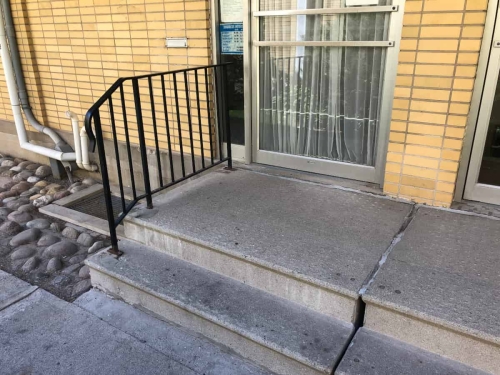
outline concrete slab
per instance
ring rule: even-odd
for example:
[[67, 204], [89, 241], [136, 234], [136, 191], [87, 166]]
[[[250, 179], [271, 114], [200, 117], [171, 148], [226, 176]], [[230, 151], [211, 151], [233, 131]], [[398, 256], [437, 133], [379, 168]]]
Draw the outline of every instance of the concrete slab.
[[155, 203], [157, 214], [148, 218], [138, 218], [143, 224], [233, 255], [295, 276], [312, 283], [316, 283], [355, 297], [398, 231], [411, 209], [411, 205], [362, 193], [356, 193], [325, 186], [241, 170], [230, 173], [211, 173], [176, 189], [158, 199]]
[[443, 210], [420, 208], [405, 232], [403, 238], [394, 248], [363, 299], [367, 304], [365, 323], [366, 327], [484, 370], [498, 373], [500, 366], [500, 303], [499, 293], [500, 287], [500, 221], [498, 220]]
[[356, 334], [334, 375], [399, 375], [403, 374], [408, 375], [486, 375], [486, 373], [463, 365], [459, 363], [442, 357], [369, 330], [361, 327]]
[[169, 373], [187, 375], [200, 374], [142, 343], [130, 336], [111, 326], [75, 305], [65, 302], [42, 290], [38, 290], [25, 299], [0, 312], [0, 352], [1, 372], [5, 374], [24, 374], [28, 373], [45, 374], [164, 374]]
[[24, 298], [35, 291], [38, 287], [34, 286], [15, 277], [1, 270], [0, 271], [0, 311], [15, 303], [20, 300]]
[[125, 254], [117, 259], [104, 251], [97, 254], [86, 261], [90, 268], [93, 285], [119, 297], [132, 304], [138, 304], [169, 320], [192, 329], [231, 348], [245, 357], [282, 374], [296, 374], [331, 373], [333, 366], [338, 361], [349, 339], [354, 326], [318, 313], [233, 280], [137, 244], [126, 242], [121, 244]]
[[130, 335], [152, 348], [164, 354], [179, 363], [188, 367], [197, 372], [209, 375], [272, 375], [269, 371], [259, 367], [239, 356], [231, 350], [193, 332], [167, 321], [162, 320], [123, 302], [109, 297], [95, 288], [78, 298], [74, 303], [121, 331]]

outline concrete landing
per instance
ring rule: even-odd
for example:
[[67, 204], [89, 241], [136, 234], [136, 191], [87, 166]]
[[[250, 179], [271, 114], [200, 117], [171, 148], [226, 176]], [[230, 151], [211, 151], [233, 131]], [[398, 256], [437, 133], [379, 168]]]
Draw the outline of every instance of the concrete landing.
[[[328, 298], [309, 291], [311, 285], [334, 291], [355, 300], [358, 296], [358, 291], [371, 274], [411, 210], [411, 205], [367, 194], [351, 192], [322, 185], [241, 170], [228, 173], [214, 172], [187, 183], [158, 198], [154, 203], [155, 211], [137, 211], [125, 220], [125, 233], [129, 238], [251, 285], [347, 321], [352, 321], [353, 307], [339, 308], [342, 303], [328, 302]], [[258, 270], [242, 264], [232, 266], [236, 259], [257, 266]], [[300, 285], [288, 285], [295, 280], [303, 281]], [[193, 243], [204, 249], [192, 250]], [[267, 280], [263, 286], [257, 279]], [[266, 275], [262, 269], [274, 272]], [[291, 277], [293, 281], [275, 275]], [[282, 284], [286, 290], [276, 290]], [[209, 256], [207, 250], [217, 253]]]
[[90, 268], [93, 285], [132, 304], [137, 304], [171, 321], [194, 330], [229, 347], [245, 357], [281, 374], [330, 374], [340, 358], [353, 330], [352, 325], [313, 311], [228, 278], [134, 243], [124, 242], [121, 247], [125, 254], [117, 260], [105, 251], [97, 254], [86, 261]]
[[500, 261], [500, 221], [467, 214], [420, 207], [416, 216], [405, 231], [402, 239], [394, 248], [376, 276], [374, 282], [362, 298], [367, 304], [365, 319], [366, 327], [408, 343], [486, 371], [496, 374], [500, 373]]
[[463, 365], [455, 361], [449, 360], [442, 357], [369, 330], [361, 328], [356, 334], [334, 375], [449, 375], [486, 375], [486, 373]]

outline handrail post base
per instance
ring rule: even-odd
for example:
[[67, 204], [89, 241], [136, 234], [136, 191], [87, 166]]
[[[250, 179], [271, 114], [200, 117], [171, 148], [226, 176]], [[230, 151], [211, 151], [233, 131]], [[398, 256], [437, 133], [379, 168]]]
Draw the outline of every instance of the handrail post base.
[[112, 255], [116, 256], [116, 258], [118, 258], [122, 256], [124, 254], [123, 251], [120, 251], [117, 246], [113, 246], [108, 249], [108, 253]]

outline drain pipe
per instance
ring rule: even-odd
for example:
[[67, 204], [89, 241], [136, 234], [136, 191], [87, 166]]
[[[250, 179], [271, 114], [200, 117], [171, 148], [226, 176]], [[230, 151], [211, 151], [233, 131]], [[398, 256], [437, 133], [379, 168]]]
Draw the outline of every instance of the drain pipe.
[[[76, 160], [76, 156], [69, 145], [53, 130], [42, 125], [37, 121], [32, 112], [28, 102], [26, 87], [20, 61], [20, 57], [14, 30], [13, 25], [10, 4], [8, 0], [2, 0], [2, 6], [0, 6], [0, 53], [15, 122], [17, 132], [21, 148], [38, 153], [57, 160], [67, 162]], [[34, 128], [50, 137], [56, 145], [56, 150], [41, 146], [29, 143], [21, 111], [21, 105], [27, 118]], [[9, 38], [10, 44], [7, 44], [7, 35]], [[9, 52], [9, 47], [12, 55]]]
[[[74, 143], [76, 158], [76, 163], [80, 169], [84, 169], [88, 171], [97, 171], [97, 166], [90, 163], [89, 159], [88, 142], [88, 137], [84, 126], [83, 125], [79, 133], [79, 124], [77, 115], [71, 111], [67, 111], [65, 116], [71, 119], [74, 139]], [[80, 137], [77, 135], [80, 134]]]

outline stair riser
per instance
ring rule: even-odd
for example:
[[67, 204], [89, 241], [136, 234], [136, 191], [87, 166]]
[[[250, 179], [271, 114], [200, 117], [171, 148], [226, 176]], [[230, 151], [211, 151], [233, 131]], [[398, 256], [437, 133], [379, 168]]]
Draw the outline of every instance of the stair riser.
[[304, 281], [279, 272], [231, 255], [159, 231], [154, 228], [144, 226], [135, 222], [126, 221], [124, 231], [129, 239], [133, 240], [175, 257], [241, 282], [269, 293], [302, 305], [321, 313], [348, 322], [352, 322], [356, 304], [356, 298], [341, 294]]
[[470, 336], [443, 326], [392, 310], [387, 309], [367, 302], [365, 316], [364, 327], [431, 352], [481, 370], [500, 375], [500, 346], [484, 340]]
[[230, 348], [242, 356], [279, 374], [290, 375], [302, 374], [307, 375], [318, 375], [327, 373], [316, 370], [261, 344], [228, 329], [214, 322], [160, 298], [96, 269], [91, 268], [90, 273], [93, 286], [132, 305], [141, 307], [169, 321], [183, 326]]

